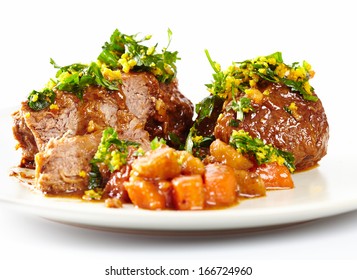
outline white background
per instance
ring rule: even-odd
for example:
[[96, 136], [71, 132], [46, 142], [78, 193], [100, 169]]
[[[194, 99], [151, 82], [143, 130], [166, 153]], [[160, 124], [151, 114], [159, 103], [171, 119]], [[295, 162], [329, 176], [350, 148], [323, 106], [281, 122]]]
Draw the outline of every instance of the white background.
[[[169, 50], [178, 50], [182, 60], [178, 64], [178, 77], [181, 91], [195, 103], [207, 94], [204, 84], [210, 82], [212, 71], [203, 51], [208, 48], [213, 59], [221, 63], [224, 69], [232, 62], [281, 51], [286, 63], [307, 60], [317, 73], [311, 82], [324, 105], [329, 120], [331, 138], [326, 161], [333, 161], [335, 155], [356, 157], [354, 128], [355, 124], [357, 54], [356, 33], [357, 19], [353, 1], [224, 1], [157, 1], [153, 0], [141, 1], [17, 1], [1, 1], [0, 8], [0, 52], [1, 109], [16, 107], [34, 89], [41, 89], [55, 72], [49, 62], [52, 57], [60, 66], [77, 62], [87, 63], [96, 59], [102, 45], [116, 28], [127, 34], [141, 33], [153, 35], [153, 43], [158, 42], [161, 47], [167, 46], [167, 28], [172, 30], [174, 36]], [[300, 260], [352, 260], [355, 266], [357, 259], [357, 211], [293, 227], [261, 233], [212, 236], [180, 237], [141, 235], [99, 231], [60, 224], [18, 211], [0, 203], [0, 276], [5, 271], [14, 273], [10, 279], [18, 279], [16, 275], [33, 275], [44, 276], [47, 267], [53, 276], [74, 274], [90, 276], [96, 275], [94, 279], [104, 279], [104, 267], [132, 261], [139, 264], [152, 263], [160, 264], [163, 259], [172, 263], [205, 265], [209, 261], [227, 260], [230, 264], [254, 264], [257, 260], [264, 261], [256, 265], [269, 272], [292, 277], [298, 274], [283, 267], [290, 267], [295, 261], [281, 266], [282, 260], [298, 260], [303, 268], [306, 264]], [[325, 274], [334, 266], [317, 261], [315, 270]], [[270, 270], [261, 264], [271, 260], [277, 260], [269, 265]], [[1, 136], [0, 141], [12, 141]], [[349, 180], [355, 181], [354, 173]], [[97, 260], [99, 268], [93, 265]]]

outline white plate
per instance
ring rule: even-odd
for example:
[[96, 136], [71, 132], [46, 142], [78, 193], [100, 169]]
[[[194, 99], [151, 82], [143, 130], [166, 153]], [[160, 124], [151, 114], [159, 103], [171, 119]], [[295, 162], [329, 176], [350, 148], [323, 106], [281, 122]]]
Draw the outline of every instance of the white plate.
[[15, 144], [11, 131], [12, 122], [9, 116], [11, 111], [7, 110], [0, 113], [2, 128], [0, 151], [1, 158], [0, 165], [0, 201], [13, 205], [19, 209], [51, 220], [80, 226], [129, 231], [169, 231], [173, 232], [216, 231], [225, 231], [229, 230], [242, 231], [249, 229], [255, 230], [304, 222], [339, 214], [357, 209], [357, 189], [351, 178], [354, 173], [353, 157], [345, 158], [327, 157], [322, 160], [319, 167], [293, 176], [296, 187], [292, 190], [276, 191], [268, 192], [267, 197], [243, 201], [235, 207], [221, 210], [201, 211], [151, 211], [138, 209], [128, 205], [120, 209], [108, 209], [101, 203], [91, 203], [70, 199], [47, 198], [37, 193], [32, 192], [9, 175], [10, 168], [19, 162], [21, 156], [13, 150]]

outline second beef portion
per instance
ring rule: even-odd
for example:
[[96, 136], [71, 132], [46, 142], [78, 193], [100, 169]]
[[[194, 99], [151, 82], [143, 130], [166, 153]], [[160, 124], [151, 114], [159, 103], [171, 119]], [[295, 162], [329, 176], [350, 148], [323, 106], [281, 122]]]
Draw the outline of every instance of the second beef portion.
[[290, 152], [294, 155], [296, 170], [303, 170], [316, 165], [321, 158], [326, 155], [329, 136], [329, 127], [326, 115], [324, 109], [320, 100], [314, 101], [310, 101], [304, 100], [298, 92], [295, 92], [286, 86], [278, 83], [261, 84], [261, 91], [269, 90], [270, 94], [262, 99], [261, 103], [252, 103], [253, 111], [245, 114], [243, 121], [236, 121], [236, 114], [230, 107], [232, 100], [227, 100], [223, 107], [221, 114], [214, 128], [214, 133], [215, 137], [228, 143], [233, 130], [238, 130], [242, 129], [247, 132], [253, 137], [262, 139], [265, 143], [270, 144], [279, 149]]

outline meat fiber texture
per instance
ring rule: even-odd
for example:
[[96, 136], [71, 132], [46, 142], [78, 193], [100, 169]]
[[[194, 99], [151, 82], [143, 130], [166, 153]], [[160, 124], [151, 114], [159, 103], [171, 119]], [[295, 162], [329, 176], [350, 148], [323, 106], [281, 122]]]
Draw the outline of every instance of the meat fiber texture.
[[[296, 170], [299, 171], [305, 170], [314, 166], [327, 154], [329, 135], [329, 127], [327, 118], [324, 108], [320, 99], [316, 101], [307, 101], [297, 92], [282, 84], [276, 83], [264, 82], [259, 85], [260, 92], [269, 91], [269, 95], [265, 95], [259, 103], [252, 102], [253, 110], [245, 113], [242, 121], [237, 120], [237, 114], [232, 108], [233, 101], [231, 97], [226, 100], [217, 99], [211, 115], [198, 124], [197, 129], [199, 135], [206, 136], [214, 135], [214, 137], [228, 143], [233, 130], [243, 130], [249, 133], [252, 137], [262, 139], [264, 143], [271, 144], [275, 147], [281, 150], [291, 152], [295, 159]], [[241, 96], [237, 96], [236, 101], [244, 95], [242, 92]], [[289, 109], [294, 103], [294, 110]]]
[[[232, 110], [226, 110], [230, 105], [231, 100], [227, 100], [223, 105], [222, 112], [214, 127], [211, 127], [216, 138], [220, 139], [225, 142], [229, 142], [230, 136], [233, 130], [238, 130], [242, 129], [247, 132], [253, 137], [260, 138], [267, 144], [271, 144], [277, 148], [282, 150], [291, 152], [295, 158], [295, 165], [297, 171], [305, 170], [314, 166], [318, 163], [320, 159], [326, 155], [327, 151], [329, 135], [329, 127], [326, 115], [321, 100], [313, 101], [304, 100], [302, 96], [297, 92], [293, 91], [286, 86], [278, 83], [270, 83], [261, 85], [260, 91], [268, 89], [270, 94], [264, 97], [262, 101], [258, 104], [253, 102], [253, 111], [245, 114], [243, 121], [239, 122], [231, 120], [236, 120], [236, 113]], [[289, 107], [293, 102], [295, 109], [293, 112], [289, 111]], [[232, 123], [238, 123], [238, 126], [232, 126]]]
[[35, 187], [46, 194], [54, 194], [81, 193], [87, 188], [88, 178], [82, 173], [90, 170], [90, 160], [94, 155], [101, 138], [101, 132], [108, 127], [115, 128], [120, 138], [140, 143], [144, 149], [149, 149], [150, 141], [156, 136], [169, 141], [171, 135], [177, 136], [183, 142], [192, 124], [193, 110], [193, 104], [179, 91], [177, 79], [167, 84], [161, 83], [151, 73], [142, 73], [131, 73], [122, 75], [122, 87], [117, 91], [110, 91], [100, 86], [90, 86], [85, 90], [82, 100], [70, 93], [57, 91], [55, 103], [58, 108], [35, 111], [28, 107], [27, 102], [23, 102], [21, 108], [13, 114], [14, 122], [13, 132], [22, 150], [21, 166], [36, 168]]

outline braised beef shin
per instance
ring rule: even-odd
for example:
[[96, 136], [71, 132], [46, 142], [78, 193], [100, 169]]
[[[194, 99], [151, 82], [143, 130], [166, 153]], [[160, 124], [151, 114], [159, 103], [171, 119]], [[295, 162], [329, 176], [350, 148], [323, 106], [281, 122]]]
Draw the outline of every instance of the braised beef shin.
[[[253, 111], [245, 114], [242, 122], [236, 120], [236, 113], [232, 110], [226, 110], [230, 105], [231, 100], [227, 100], [223, 107], [221, 114], [217, 121], [214, 131], [215, 137], [227, 143], [233, 130], [238, 130], [242, 129], [247, 132], [253, 137], [261, 138], [265, 143], [271, 144], [277, 148], [282, 150], [291, 152], [295, 158], [296, 171], [307, 169], [317, 164], [320, 159], [326, 155], [329, 136], [329, 127], [327, 119], [321, 100], [313, 101], [304, 100], [302, 96], [297, 92], [292, 91], [291, 89], [284, 85], [276, 83], [264, 83], [261, 88], [262, 92], [268, 88], [270, 94], [264, 97], [260, 104], [252, 103], [253, 107]], [[289, 108], [293, 102], [295, 109], [293, 113]]]
[[100, 141], [101, 132], [108, 127], [115, 128], [120, 138], [134, 141], [140, 143], [144, 149], [148, 149], [151, 140], [157, 136], [169, 141], [173, 135], [182, 141], [186, 138], [188, 131], [192, 124], [193, 106], [191, 102], [180, 93], [176, 79], [168, 84], [161, 83], [149, 72], [123, 74], [121, 88], [117, 91], [111, 91], [99, 86], [90, 86], [86, 88], [81, 99], [72, 94], [61, 91], [56, 91], [55, 106], [39, 111], [34, 111], [28, 106], [27, 102], [23, 102], [20, 109], [13, 114], [14, 122], [13, 133], [22, 151], [21, 167], [36, 167], [36, 187], [47, 194], [79, 193], [86, 189], [88, 179], [84, 175], [88, 170], [90, 160], [93, 156]]

